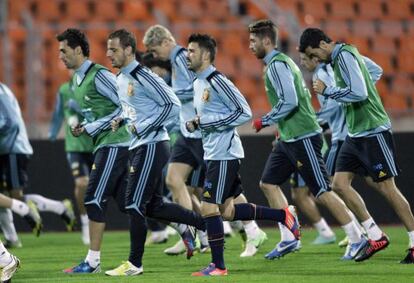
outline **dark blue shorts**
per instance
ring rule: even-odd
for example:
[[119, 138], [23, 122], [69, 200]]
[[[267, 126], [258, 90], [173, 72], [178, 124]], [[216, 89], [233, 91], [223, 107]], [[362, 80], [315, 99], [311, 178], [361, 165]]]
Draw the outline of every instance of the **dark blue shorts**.
[[241, 180], [239, 173], [240, 164], [240, 160], [236, 159], [237, 160], [211, 160], [207, 161], [206, 175], [202, 197], [203, 201], [216, 204], [223, 204], [228, 198], [232, 197], [236, 198], [238, 196], [242, 193], [242, 189]]
[[28, 186], [28, 174], [27, 169], [30, 156], [25, 154], [6, 154], [4, 155], [0, 155], [0, 188], [6, 190], [20, 189], [25, 190]]

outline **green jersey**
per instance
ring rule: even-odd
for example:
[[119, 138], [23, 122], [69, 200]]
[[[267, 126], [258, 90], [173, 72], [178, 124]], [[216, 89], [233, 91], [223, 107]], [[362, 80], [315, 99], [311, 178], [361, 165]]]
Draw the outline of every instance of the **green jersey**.
[[[280, 138], [283, 141], [291, 141], [321, 131], [316, 119], [316, 115], [311, 103], [311, 95], [306, 87], [300, 70], [290, 57], [282, 53], [273, 51], [275, 52], [275, 54], [265, 68], [265, 72], [264, 76], [266, 93], [269, 102], [272, 106], [272, 111], [262, 118], [262, 121], [267, 124], [278, 123]], [[290, 68], [285, 68], [286, 72], [290, 71], [293, 77], [294, 91], [287, 93], [283, 90], [283, 86], [281, 84], [281, 89], [275, 89], [273, 82], [283, 82], [283, 74], [278, 73], [278, 70], [273, 66], [276, 61], [285, 63]], [[284, 101], [287, 96], [296, 96], [295, 101], [297, 101], [297, 106], [286, 115], [280, 117]]]
[[[347, 126], [350, 134], [353, 135], [369, 131], [380, 127], [390, 122], [389, 118], [383, 106], [373, 81], [361, 55], [355, 47], [350, 45], [342, 45], [337, 55], [333, 60], [333, 67], [335, 78], [336, 86], [340, 88], [346, 88], [348, 86], [341, 73], [339, 59], [340, 58], [339, 53], [346, 51], [353, 55], [357, 62], [362, 74], [368, 96], [367, 98], [361, 101], [347, 102], [343, 103], [343, 105], [346, 117]], [[335, 98], [335, 92], [333, 95]]]
[[[108, 76], [114, 76], [108, 70], [105, 74], [101, 71], [107, 69], [103, 66], [93, 63], [88, 60], [80, 68], [73, 77], [73, 89], [75, 100], [79, 105], [84, 117], [83, 123], [86, 132], [93, 138], [94, 150], [104, 146], [128, 146], [130, 141], [130, 134], [127, 132], [126, 125], [121, 126], [115, 133], [111, 129], [111, 121], [115, 118], [120, 116], [122, 111], [116, 91], [116, 79]], [[106, 90], [99, 92], [97, 88]]]

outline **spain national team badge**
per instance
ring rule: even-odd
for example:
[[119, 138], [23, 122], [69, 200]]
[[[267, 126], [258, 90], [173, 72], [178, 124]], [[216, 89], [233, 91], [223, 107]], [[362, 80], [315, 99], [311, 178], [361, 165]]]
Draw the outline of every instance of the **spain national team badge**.
[[210, 92], [208, 88], [207, 88], [203, 91], [202, 100], [204, 102], [208, 102], [210, 97]]
[[127, 95], [131, 97], [132, 96], [134, 95], [134, 85], [132, 81], [131, 80], [128, 84], [127, 91]]

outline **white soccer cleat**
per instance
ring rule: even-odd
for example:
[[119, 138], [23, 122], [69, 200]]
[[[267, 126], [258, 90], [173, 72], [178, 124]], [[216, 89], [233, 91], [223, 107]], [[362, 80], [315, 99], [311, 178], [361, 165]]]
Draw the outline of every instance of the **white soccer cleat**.
[[168, 226], [166, 227], [167, 235], [169, 236], [173, 236], [178, 234], [176, 230], [170, 226]]
[[186, 248], [185, 245], [181, 239], [175, 244], [175, 245], [171, 247], [164, 250], [164, 253], [168, 255], [178, 255], [182, 254], [186, 252]]
[[10, 254], [10, 261], [6, 266], [2, 267], [1, 268], [1, 274], [0, 278], [1, 282], [4, 282], [10, 280], [10, 279], [20, 266], [20, 262], [18, 258], [13, 255]]
[[223, 230], [225, 237], [234, 237], [234, 233], [229, 221], [223, 221]]
[[152, 231], [151, 234], [150, 239], [150, 243], [155, 244], [157, 244], [166, 243], [168, 239], [168, 234], [166, 230], [161, 230], [163, 231]]
[[244, 251], [240, 254], [240, 257], [249, 257], [254, 256], [257, 252], [259, 247], [268, 239], [266, 233], [260, 229], [259, 229], [258, 233], [255, 238], [249, 239], [248, 239], [246, 243], [246, 247]]
[[143, 274], [143, 267], [138, 267], [134, 266], [131, 262], [127, 261], [126, 261], [121, 264], [121, 265], [114, 269], [106, 271], [105, 274], [109, 276], [134, 276]]

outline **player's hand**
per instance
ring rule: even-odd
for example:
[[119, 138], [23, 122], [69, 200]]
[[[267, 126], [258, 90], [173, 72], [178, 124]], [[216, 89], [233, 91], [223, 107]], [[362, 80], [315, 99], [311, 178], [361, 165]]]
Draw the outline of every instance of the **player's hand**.
[[186, 128], [188, 132], [192, 133], [197, 129], [198, 129], [200, 121], [199, 117], [197, 116], [196, 118], [186, 122]]
[[117, 131], [118, 130], [120, 125], [123, 120], [121, 117], [119, 117], [115, 118], [115, 119], [111, 121], [111, 128], [113, 132]]
[[76, 126], [70, 128], [71, 130], [72, 135], [76, 137], [78, 137], [85, 131], [84, 127], [80, 125], [76, 125]]
[[323, 93], [326, 88], [326, 85], [320, 80], [318, 79], [313, 82], [313, 89], [316, 93], [320, 94], [324, 94]]
[[252, 122], [252, 128], [255, 129], [256, 133], [258, 133], [261, 129], [265, 127], [262, 123], [262, 122], [261, 118], [256, 118], [258, 119], [254, 119]]

